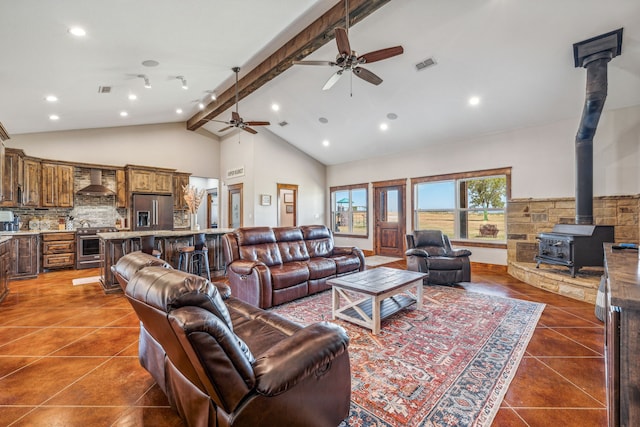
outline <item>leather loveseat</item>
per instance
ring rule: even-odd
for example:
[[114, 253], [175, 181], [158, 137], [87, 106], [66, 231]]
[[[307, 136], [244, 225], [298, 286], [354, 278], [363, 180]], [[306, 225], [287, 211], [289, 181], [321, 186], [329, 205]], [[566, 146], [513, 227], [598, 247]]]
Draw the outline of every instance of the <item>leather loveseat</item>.
[[471, 251], [464, 249], [452, 249], [449, 238], [439, 230], [417, 230], [410, 234], [406, 235], [407, 249], [406, 253], [408, 270], [429, 273], [424, 280], [425, 284], [451, 284], [471, 281], [470, 259]]
[[347, 336], [344, 329], [334, 324], [322, 322], [303, 327], [280, 316], [262, 310], [233, 297], [225, 284], [209, 282], [206, 278], [158, 265], [158, 259], [141, 252], [134, 252], [121, 258], [112, 269], [140, 320], [139, 358], [142, 366], [147, 369], [167, 396], [170, 403], [188, 426], [335, 426], [348, 416], [350, 404], [350, 371]]
[[229, 282], [233, 295], [251, 304], [261, 308], [268, 308], [328, 289], [327, 280], [339, 276], [365, 270], [364, 255], [358, 247], [335, 247], [331, 230], [322, 224], [296, 227], [256, 227], [240, 228], [222, 236], [222, 242]]

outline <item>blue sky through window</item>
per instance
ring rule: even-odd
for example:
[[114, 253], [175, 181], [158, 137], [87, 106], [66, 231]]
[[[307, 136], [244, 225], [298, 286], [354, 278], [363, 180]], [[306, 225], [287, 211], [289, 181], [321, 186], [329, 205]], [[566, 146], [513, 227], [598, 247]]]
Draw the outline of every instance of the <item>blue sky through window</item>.
[[455, 208], [455, 181], [437, 181], [439, 182], [427, 183], [423, 183], [416, 186], [418, 193], [417, 197], [419, 210], [426, 209], [434, 209], [451, 210]]

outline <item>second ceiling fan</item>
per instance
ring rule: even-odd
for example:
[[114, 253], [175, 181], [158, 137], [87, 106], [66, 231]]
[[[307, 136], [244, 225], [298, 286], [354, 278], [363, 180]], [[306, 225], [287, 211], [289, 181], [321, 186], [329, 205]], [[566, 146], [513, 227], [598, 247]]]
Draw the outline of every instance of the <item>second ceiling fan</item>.
[[253, 134], [258, 133], [250, 126], [267, 126], [271, 123], [267, 121], [249, 121], [245, 122], [238, 112], [238, 106], [239, 102], [238, 97], [238, 74], [240, 70], [240, 67], [233, 67], [232, 70], [235, 74], [235, 104], [236, 110], [232, 112], [232, 118], [228, 121], [214, 120], [210, 119], [209, 121], [224, 123], [228, 125], [217, 132], [223, 132], [232, 128], [238, 128]]
[[328, 90], [336, 83], [345, 71], [350, 71], [358, 77], [374, 85], [379, 85], [383, 80], [375, 74], [365, 68], [361, 67], [362, 64], [367, 64], [403, 54], [403, 46], [395, 46], [366, 53], [362, 55], [358, 55], [351, 48], [348, 33], [349, 16], [348, 15], [348, 4], [345, 0], [346, 18], [346, 28], [335, 28], [335, 37], [338, 50], [338, 54], [335, 61], [308, 60], [306, 61], [293, 61], [293, 64], [304, 65], [338, 66], [340, 69], [330, 77], [323, 87], [323, 90]]

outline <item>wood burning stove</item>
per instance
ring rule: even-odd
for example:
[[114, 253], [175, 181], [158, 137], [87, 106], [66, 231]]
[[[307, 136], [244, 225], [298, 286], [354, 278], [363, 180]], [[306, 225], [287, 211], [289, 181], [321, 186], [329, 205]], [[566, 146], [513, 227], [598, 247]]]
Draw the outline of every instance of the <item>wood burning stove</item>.
[[537, 237], [539, 244], [538, 254], [535, 258], [537, 269], [541, 263], [567, 266], [570, 270], [571, 277], [574, 277], [580, 268], [586, 266], [604, 266], [604, 257], [603, 242], [614, 242], [614, 226], [581, 225], [577, 224], [557, 224], [550, 233], [540, 233]]

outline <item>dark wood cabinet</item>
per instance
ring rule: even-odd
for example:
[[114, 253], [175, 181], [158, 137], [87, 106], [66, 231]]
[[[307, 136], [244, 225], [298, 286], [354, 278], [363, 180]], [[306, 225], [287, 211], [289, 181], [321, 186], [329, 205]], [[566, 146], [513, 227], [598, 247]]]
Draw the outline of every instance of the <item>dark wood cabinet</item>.
[[10, 247], [11, 243], [10, 239], [0, 242], [0, 302], [5, 298], [9, 291], [8, 280], [9, 275], [10, 257]]
[[640, 364], [638, 364], [638, 355], [640, 351], [640, 285], [640, 260], [637, 250], [612, 249], [612, 243], [605, 243], [605, 271], [607, 279], [605, 293], [606, 308], [605, 349], [607, 389], [607, 403], [609, 426], [618, 426], [631, 427], [640, 425]]
[[41, 176], [40, 172], [41, 162], [37, 159], [25, 157], [23, 161], [23, 175], [22, 206], [39, 207], [40, 203], [40, 188]]
[[41, 164], [41, 207], [73, 207], [74, 185], [74, 167], [69, 165], [43, 162]]
[[15, 234], [10, 241], [11, 251], [9, 274], [9, 279], [28, 278], [37, 277], [39, 270], [39, 234], [27, 234], [21, 235]]
[[188, 210], [188, 206], [184, 198], [184, 190], [183, 188], [189, 185], [189, 178], [190, 174], [184, 173], [175, 173], [173, 176], [173, 182], [174, 204], [174, 210]]
[[127, 166], [127, 179], [130, 193], [143, 193], [166, 194], [171, 194], [173, 190], [173, 171], [168, 170], [164, 171], [156, 168], [137, 167]]
[[129, 204], [129, 201], [126, 182], [126, 174], [124, 169], [116, 169], [116, 208], [128, 208]]
[[59, 232], [57, 233], [42, 233], [41, 237], [42, 243], [42, 270], [73, 268], [75, 267], [76, 249], [76, 237], [74, 232]]
[[2, 193], [3, 197], [0, 206], [5, 207], [18, 207], [21, 203], [23, 172], [23, 168], [22, 161], [23, 153], [19, 150], [6, 149], [5, 154], [2, 171]]

